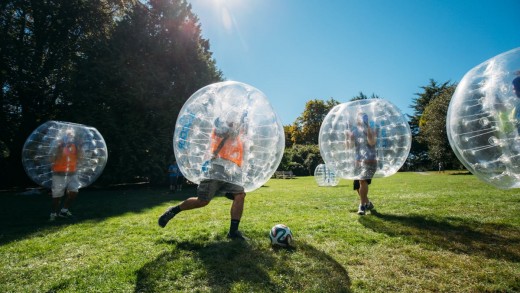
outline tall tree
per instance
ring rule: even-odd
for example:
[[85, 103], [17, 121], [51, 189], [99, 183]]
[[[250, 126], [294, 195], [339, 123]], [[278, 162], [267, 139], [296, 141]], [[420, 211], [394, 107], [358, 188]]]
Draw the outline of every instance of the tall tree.
[[21, 152], [25, 139], [41, 123], [57, 117], [63, 110], [63, 106], [67, 105], [69, 96], [66, 90], [78, 62], [83, 58], [85, 50], [93, 40], [104, 36], [109, 30], [113, 18], [125, 1], [105, 0], [62, 0], [30, 1], [6, 0], [1, 2], [0, 7], [0, 90], [0, 124], [2, 128], [0, 135], [0, 175], [5, 183], [18, 184], [28, 181], [20, 163]]
[[106, 43], [100, 42], [82, 66], [76, 79], [75, 100], [69, 112], [71, 116], [96, 126], [106, 139], [109, 151], [109, 158], [107, 166], [100, 180], [105, 183], [116, 182], [127, 182], [135, 177], [146, 178], [156, 183], [165, 179], [164, 170], [173, 156], [172, 142], [174, 125], [178, 114], [183, 104], [196, 90], [205, 85], [222, 80], [222, 74], [216, 67], [209, 50], [209, 42], [201, 37], [201, 31], [196, 17], [191, 11], [191, 7], [183, 0], [156, 0], [143, 4], [137, 3], [129, 14], [121, 20], [110, 39]]
[[318, 144], [319, 131], [323, 120], [330, 110], [340, 103], [332, 98], [326, 101], [315, 99], [307, 102], [303, 114], [297, 118], [292, 127], [293, 132], [291, 139], [294, 144]]
[[436, 164], [441, 163], [448, 168], [452, 168], [458, 161], [449, 143], [446, 127], [446, 118], [449, 105], [452, 96], [455, 90], [456, 85], [449, 85], [442, 90], [443, 91], [437, 93], [435, 98], [431, 100], [424, 110], [419, 123], [420, 130], [418, 134], [417, 139], [420, 143], [424, 143], [428, 149], [428, 155], [431, 161]]
[[419, 87], [424, 91], [415, 94], [417, 97], [413, 99], [413, 104], [409, 106], [415, 111], [411, 117], [409, 114], [409, 120], [412, 136], [412, 144], [409, 157], [407, 161], [407, 165], [413, 168], [431, 168], [431, 161], [428, 155], [428, 148], [425, 142], [418, 139], [420, 130], [420, 120], [425, 109], [432, 100], [439, 96], [452, 86], [449, 81], [440, 84], [434, 80], [430, 78], [429, 85]]
[[353, 97], [350, 101], [364, 100], [369, 99], [379, 99], [380, 97], [374, 94], [373, 93], [370, 97], [366, 96], [363, 92], [360, 92], [357, 96]]

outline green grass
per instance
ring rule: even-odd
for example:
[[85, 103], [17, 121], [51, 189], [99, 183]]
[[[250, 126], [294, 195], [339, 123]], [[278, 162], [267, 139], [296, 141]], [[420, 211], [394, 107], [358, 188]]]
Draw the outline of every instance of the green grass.
[[[168, 207], [196, 193], [194, 187], [173, 195], [165, 189], [140, 187], [104, 190], [87, 189], [81, 191], [73, 210], [77, 218], [73, 221], [62, 220], [54, 224], [46, 223], [51, 200], [48, 195], [24, 195], [1, 192], [0, 273], [0, 292], [516, 292], [520, 291], [520, 195], [518, 190], [498, 190], [479, 181], [472, 174], [400, 173], [387, 178], [375, 179], [370, 187], [370, 196], [378, 211], [361, 217], [356, 214], [358, 200], [350, 181], [342, 180], [337, 187], [318, 187], [311, 176], [287, 180], [273, 178], [261, 188], [248, 194], [240, 228], [251, 240], [246, 243], [227, 240], [230, 201], [223, 197], [217, 197], [205, 208], [181, 213], [163, 229], [157, 227], [157, 218]], [[296, 246], [292, 249], [276, 249], [269, 246], [268, 231], [276, 223], [285, 223], [292, 229]]]

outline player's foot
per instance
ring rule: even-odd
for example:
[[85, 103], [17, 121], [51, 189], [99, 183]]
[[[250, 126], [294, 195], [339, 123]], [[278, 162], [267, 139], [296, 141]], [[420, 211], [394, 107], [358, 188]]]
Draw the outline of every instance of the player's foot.
[[163, 228], [164, 228], [171, 219], [176, 215], [173, 211], [174, 207], [170, 207], [159, 217], [158, 221], [158, 225]]
[[68, 210], [66, 211], [60, 211], [60, 214], [59, 212], [58, 217], [63, 218], [71, 218], [73, 217], [72, 213]]
[[57, 217], [57, 213], [51, 213], [50, 215], [49, 222], [53, 222], [55, 221]]
[[244, 240], [246, 241], [250, 239], [246, 237], [238, 230], [233, 233], [229, 232], [227, 235], [227, 238], [235, 240]]
[[358, 210], [357, 214], [360, 215], [365, 215], [366, 211], [366, 209], [365, 205], [360, 204]]
[[373, 203], [369, 201], [366, 205], [365, 203], [365, 209], [370, 211], [374, 209], [375, 208], [373, 204], [371, 204]]

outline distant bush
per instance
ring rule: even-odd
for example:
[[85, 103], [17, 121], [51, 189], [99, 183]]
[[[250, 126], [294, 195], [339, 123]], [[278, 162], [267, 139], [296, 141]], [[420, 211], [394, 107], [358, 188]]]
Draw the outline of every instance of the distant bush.
[[294, 146], [285, 149], [283, 157], [281, 162], [277, 170], [284, 171], [291, 171], [297, 176], [304, 176], [313, 175], [315, 168], [321, 163], [323, 163], [319, 149], [318, 145], [292, 145]]

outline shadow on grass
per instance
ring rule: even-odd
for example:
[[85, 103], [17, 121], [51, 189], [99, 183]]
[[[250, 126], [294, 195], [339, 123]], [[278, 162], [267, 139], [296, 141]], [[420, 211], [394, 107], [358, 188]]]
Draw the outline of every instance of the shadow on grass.
[[362, 217], [359, 221], [365, 226], [377, 232], [386, 234], [390, 236], [406, 237], [416, 242], [449, 250], [458, 253], [462, 253], [472, 255], [481, 255], [488, 258], [518, 262], [520, 261], [520, 232], [518, 228], [506, 225], [482, 223], [465, 219], [451, 217], [442, 219], [438, 219], [417, 215], [403, 215], [381, 214], [374, 211], [371, 216]]
[[471, 172], [467, 171], [461, 171], [457, 172], [450, 172], [449, 175], [474, 175]]
[[166, 243], [175, 246], [171, 251], [163, 253], [153, 261], [145, 265], [138, 271], [135, 292], [168, 292], [187, 291], [228, 292], [232, 291], [249, 292], [350, 292], [350, 281], [347, 271], [331, 257], [309, 245], [299, 243], [296, 248], [288, 249], [276, 249], [269, 247], [241, 241], [230, 241], [224, 239], [211, 242], [181, 242], [171, 241]]
[[0, 206], [0, 224], [2, 228], [0, 235], [0, 245], [25, 237], [37, 231], [59, 229], [60, 227], [86, 221], [101, 221], [107, 218], [130, 212], [139, 212], [170, 201], [179, 201], [195, 194], [195, 188], [188, 188], [178, 193], [169, 193], [167, 188], [153, 188], [138, 186], [103, 189], [87, 189], [81, 190], [71, 209], [75, 217], [74, 219], [58, 219], [54, 222], [48, 222], [51, 205], [51, 195], [45, 191], [26, 194], [20, 193], [1, 193], [0, 198], [2, 202]]

